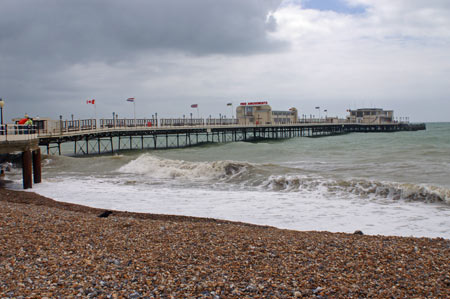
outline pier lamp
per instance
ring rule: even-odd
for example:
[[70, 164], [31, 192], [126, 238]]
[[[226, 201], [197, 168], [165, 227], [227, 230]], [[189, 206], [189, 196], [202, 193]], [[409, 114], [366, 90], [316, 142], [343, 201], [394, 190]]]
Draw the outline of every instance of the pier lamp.
[[319, 121], [321, 116], [320, 115], [321, 110], [320, 112], [320, 106], [318, 106], [314, 108], [317, 109], [319, 112]]
[[5, 103], [1, 97], [0, 99], [0, 103], [1, 119], [1, 125], [3, 125], [3, 108]]

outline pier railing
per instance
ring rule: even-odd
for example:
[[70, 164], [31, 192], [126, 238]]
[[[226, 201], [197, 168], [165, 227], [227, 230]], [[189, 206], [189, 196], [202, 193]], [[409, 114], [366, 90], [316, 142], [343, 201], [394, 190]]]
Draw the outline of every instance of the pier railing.
[[[90, 131], [99, 131], [146, 129], [156, 129], [188, 127], [239, 126], [250, 127], [273, 126], [292, 126], [301, 125], [352, 124], [348, 119], [330, 118], [299, 118], [296, 122], [286, 119], [276, 120], [272, 123], [268, 124], [243, 122], [235, 118], [176, 118], [164, 118], [158, 119], [154, 118], [134, 119], [107, 119], [59, 120], [48, 120], [46, 125], [39, 123], [37, 132], [39, 136], [49, 136], [75, 134]], [[15, 131], [22, 132], [26, 132], [26, 126], [20, 127], [17, 125], [9, 125], [14, 127], [10, 127], [9, 132]], [[388, 123], [379, 123], [382, 124], [401, 124], [407, 122], [399, 122], [396, 121]]]
[[4, 125], [0, 125], [0, 141], [19, 141], [36, 139], [38, 134], [36, 126], [25, 125], [11, 124], [2, 124]]
[[88, 130], [92, 130], [97, 128], [96, 121], [95, 119], [87, 119], [83, 120], [70, 120], [60, 121], [60, 123], [61, 131], [66, 132], [79, 131]]

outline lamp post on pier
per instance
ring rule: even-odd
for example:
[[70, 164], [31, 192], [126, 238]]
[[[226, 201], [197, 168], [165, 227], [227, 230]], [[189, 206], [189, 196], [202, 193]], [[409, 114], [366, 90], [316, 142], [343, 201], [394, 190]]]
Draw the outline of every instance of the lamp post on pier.
[[0, 99], [0, 103], [1, 119], [1, 125], [3, 125], [3, 108], [5, 104], [5, 103], [1, 97]]
[[314, 108], [317, 109], [319, 112], [319, 123], [320, 121], [320, 116], [321, 118], [320, 113], [320, 106], [318, 106]]

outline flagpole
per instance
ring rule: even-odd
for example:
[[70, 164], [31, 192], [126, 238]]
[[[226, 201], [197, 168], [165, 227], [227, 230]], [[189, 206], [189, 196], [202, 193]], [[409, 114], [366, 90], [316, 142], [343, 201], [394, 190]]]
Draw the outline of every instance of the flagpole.
[[197, 105], [197, 112], [198, 118], [200, 118], [199, 115], [199, 109]]
[[96, 109], [96, 105], [94, 101], [94, 109], [95, 121], [96, 129], [97, 127], [97, 118]]
[[133, 100], [134, 114], [134, 123], [135, 127], [137, 127], [136, 120], [136, 115], [135, 104], [135, 100]]

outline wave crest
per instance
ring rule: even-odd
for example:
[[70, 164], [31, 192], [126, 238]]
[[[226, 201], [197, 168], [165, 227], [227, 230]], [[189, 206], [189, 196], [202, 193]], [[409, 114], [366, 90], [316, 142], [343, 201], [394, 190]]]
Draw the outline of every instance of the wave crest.
[[338, 194], [344, 196], [349, 193], [364, 198], [383, 198], [395, 200], [421, 201], [424, 202], [442, 202], [450, 205], [450, 189], [435, 186], [400, 183], [391, 183], [363, 180], [329, 180], [322, 178], [293, 175], [281, 175], [279, 176], [270, 176], [262, 185], [264, 188], [275, 191], [289, 192], [312, 191], [319, 191], [331, 195]]
[[192, 162], [181, 160], [173, 160], [156, 157], [149, 154], [143, 154], [136, 159], [119, 168], [119, 172], [136, 174], [159, 178], [169, 178], [173, 179], [178, 178], [192, 178], [215, 179], [228, 178], [233, 177], [245, 171], [251, 164], [229, 161], [199, 162]]

